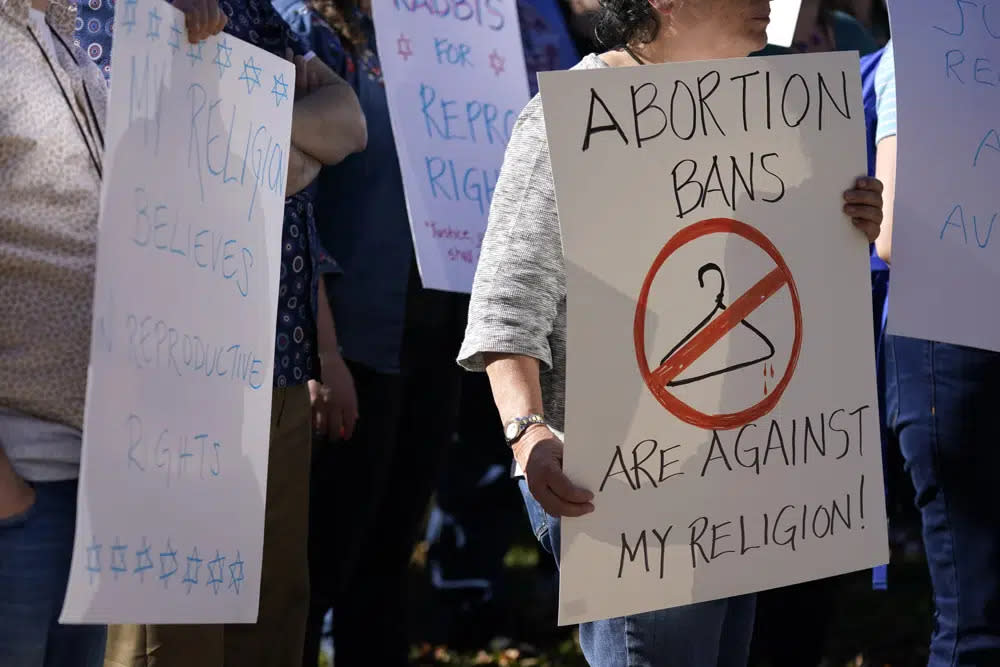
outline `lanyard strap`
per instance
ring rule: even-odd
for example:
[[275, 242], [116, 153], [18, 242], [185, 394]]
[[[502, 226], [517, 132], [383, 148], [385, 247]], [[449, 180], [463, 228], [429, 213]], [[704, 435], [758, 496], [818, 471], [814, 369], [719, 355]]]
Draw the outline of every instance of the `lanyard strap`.
[[43, 55], [68, 107], [82, 137], [94, 167], [97, 172], [99, 177], [103, 178], [101, 166], [89, 139], [88, 135], [81, 122], [71, 100], [58, 75], [57, 71], [43, 45], [35, 34], [33, 29], [29, 26], [28, 31], [34, 41]]
[[627, 54], [633, 58], [638, 65], [644, 65], [643, 61], [638, 57], [628, 45], [624, 45], [623, 49]]

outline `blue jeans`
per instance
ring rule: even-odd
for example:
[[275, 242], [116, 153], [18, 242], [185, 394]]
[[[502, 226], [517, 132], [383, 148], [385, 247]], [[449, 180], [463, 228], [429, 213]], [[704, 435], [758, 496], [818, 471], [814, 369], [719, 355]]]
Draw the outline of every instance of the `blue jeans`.
[[[755, 595], [746, 595], [584, 624], [580, 625], [580, 643], [588, 663], [593, 667], [742, 667], [747, 664], [754, 623]], [[557, 562], [559, 558], [560, 520], [547, 514], [531, 495], [523, 477], [519, 483], [534, 533], [545, 550], [553, 554]]]
[[935, 627], [931, 641], [929, 666], [938, 667], [1000, 665], [1000, 463], [1000, 423], [995, 412], [1000, 404], [1000, 354], [923, 340], [891, 336], [886, 337], [887, 407], [888, 429], [898, 441], [916, 493], [915, 502], [921, 514], [924, 544], [935, 598]]
[[23, 514], [0, 521], [0, 665], [15, 667], [101, 667], [104, 658], [106, 626], [60, 625], [58, 619], [64, 601], [72, 554], [76, 511], [77, 481], [34, 483], [37, 496], [34, 505]]

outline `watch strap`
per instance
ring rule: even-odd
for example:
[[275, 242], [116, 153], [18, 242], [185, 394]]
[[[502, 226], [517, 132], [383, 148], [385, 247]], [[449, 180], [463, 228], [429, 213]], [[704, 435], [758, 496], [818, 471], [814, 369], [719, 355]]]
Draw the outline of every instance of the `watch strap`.
[[547, 425], [547, 422], [542, 415], [534, 414], [511, 419], [504, 427], [504, 435], [508, 445], [514, 445], [532, 425]]

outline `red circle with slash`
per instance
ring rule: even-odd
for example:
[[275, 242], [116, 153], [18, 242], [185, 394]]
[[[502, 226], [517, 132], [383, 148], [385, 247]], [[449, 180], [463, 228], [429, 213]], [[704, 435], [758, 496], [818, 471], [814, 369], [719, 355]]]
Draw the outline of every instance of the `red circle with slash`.
[[[639, 368], [644, 381], [661, 405], [684, 422], [706, 429], [723, 430], [739, 427], [762, 417], [776, 406], [793, 375], [801, 349], [802, 335], [801, 305], [792, 275], [785, 261], [772, 242], [758, 230], [742, 222], [726, 218], [713, 218], [694, 223], [675, 234], [661, 250], [646, 276], [639, 295], [634, 322], [634, 342]], [[775, 268], [737, 299], [682, 346], [659, 368], [650, 371], [645, 348], [645, 325], [648, 296], [653, 281], [666, 260], [680, 248], [693, 240], [712, 234], [736, 234], [762, 249], [775, 262]], [[790, 291], [795, 329], [792, 349], [786, 369], [772, 392], [757, 404], [738, 412], [712, 415], [704, 413], [685, 403], [671, 393], [665, 386], [758, 307], [786, 285]]]

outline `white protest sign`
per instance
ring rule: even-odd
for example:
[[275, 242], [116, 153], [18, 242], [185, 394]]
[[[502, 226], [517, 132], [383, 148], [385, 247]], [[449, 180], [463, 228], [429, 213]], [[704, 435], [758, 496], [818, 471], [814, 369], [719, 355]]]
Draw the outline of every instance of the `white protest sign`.
[[373, 4], [378, 49], [383, 70], [392, 127], [398, 155], [420, 275], [424, 288], [470, 293], [489, 210], [506, 146], [517, 118], [530, 96], [515, 2], [497, 0], [376, 0]]
[[568, 346], [565, 472], [595, 494], [593, 514], [562, 522], [560, 624], [579, 623], [742, 594], [887, 563], [888, 553], [879, 440], [867, 242], [842, 213], [843, 194], [865, 170], [864, 131], [857, 55], [829, 54], [745, 59], [546, 74], [541, 81], [568, 275]]
[[770, 21], [767, 30], [768, 43], [779, 46], [788, 47], [792, 44], [801, 6], [801, 0], [772, 0], [770, 4]]
[[254, 622], [258, 610], [283, 207], [295, 72], [291, 64], [223, 33], [197, 45], [187, 44], [182, 14], [161, 0], [124, 0], [117, 5], [97, 260], [93, 336], [88, 384], [75, 547], [62, 622], [137, 623]]
[[987, 305], [996, 303], [996, 283], [1000, 276], [1000, 229], [996, 240], [991, 236], [1000, 213], [1000, 189], [996, 186], [1000, 168], [1000, 7], [1000, 0], [944, 2], [908, 0], [889, 4], [896, 72], [896, 92], [898, 136], [895, 201], [893, 214], [891, 292], [887, 326], [888, 333], [1000, 351], [1000, 309]]

